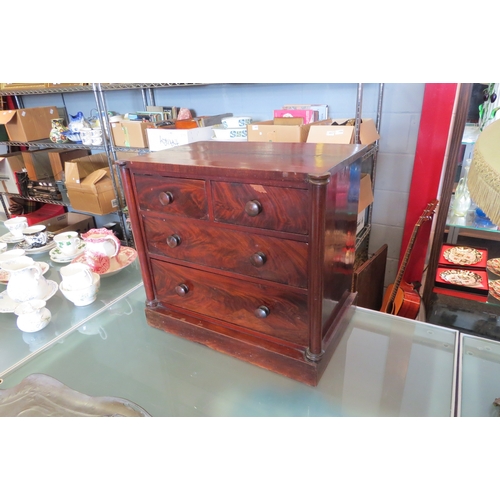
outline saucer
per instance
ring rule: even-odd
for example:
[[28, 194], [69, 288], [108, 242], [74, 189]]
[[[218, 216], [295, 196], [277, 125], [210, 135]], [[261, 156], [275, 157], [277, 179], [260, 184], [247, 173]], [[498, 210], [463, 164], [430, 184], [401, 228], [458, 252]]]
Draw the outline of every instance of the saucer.
[[[10, 277], [10, 272], [3, 269], [0, 269], [0, 284], [7, 285], [9, 281]], [[44, 262], [38, 262], [40, 265], [42, 269], [42, 275], [46, 273], [49, 269], [50, 268], [49, 264], [48, 264]]]
[[14, 248], [22, 249], [25, 250], [26, 255], [27, 254], [31, 254], [44, 253], [48, 251], [56, 246], [56, 243], [53, 241], [48, 242], [45, 246], [37, 247], [33, 248], [25, 242], [24, 241], [16, 244]]
[[6, 234], [1, 236], [0, 237], [0, 241], [7, 243], [17, 243], [23, 241], [24, 241], [24, 236], [18, 237], [16, 237], [11, 233], [10, 232]]
[[[12, 313], [15, 309], [21, 302], [13, 300], [7, 293], [7, 291], [3, 291], [5, 292], [0, 293], [0, 313]], [[46, 296], [42, 297], [40, 300], [48, 301], [58, 290], [58, 285], [55, 281], [47, 280], [49, 286], [49, 290]]]
[[70, 263], [74, 259], [80, 255], [85, 251], [85, 244], [82, 244], [79, 248], [78, 252], [70, 256], [64, 255], [57, 247], [50, 250], [49, 255], [51, 260], [57, 263]]
[[[128, 247], [121, 247], [121, 248], [117, 256], [110, 259], [110, 267], [106, 272], [102, 273], [98, 273], [102, 278], [111, 276], [119, 272], [123, 269], [129, 265], [135, 260], [137, 256], [137, 252], [135, 249]], [[70, 262], [74, 263], [86, 263], [86, 256], [84, 251], [82, 254], [75, 258]]]

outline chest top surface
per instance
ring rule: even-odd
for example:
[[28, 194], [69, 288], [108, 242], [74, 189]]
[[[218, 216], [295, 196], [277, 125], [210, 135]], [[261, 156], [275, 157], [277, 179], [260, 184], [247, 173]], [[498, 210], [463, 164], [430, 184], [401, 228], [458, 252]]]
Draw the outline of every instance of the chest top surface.
[[350, 164], [359, 159], [368, 151], [369, 147], [364, 145], [354, 145], [291, 143], [226, 142], [204, 141], [128, 158], [127, 163], [132, 170], [139, 171], [225, 176], [243, 175], [252, 172], [269, 179], [281, 179], [285, 176], [297, 180], [302, 180], [308, 177], [322, 176], [334, 173], [338, 169]]

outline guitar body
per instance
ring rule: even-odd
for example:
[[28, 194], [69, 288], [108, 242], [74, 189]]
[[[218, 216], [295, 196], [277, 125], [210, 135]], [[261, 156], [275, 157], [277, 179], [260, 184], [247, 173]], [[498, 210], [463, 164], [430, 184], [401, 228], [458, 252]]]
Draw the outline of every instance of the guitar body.
[[398, 288], [392, 304], [389, 303], [394, 288], [394, 284], [388, 285], [382, 304], [381, 311], [390, 314], [411, 319], [415, 319], [417, 316], [420, 308], [421, 300], [419, 295], [411, 285], [403, 281]]

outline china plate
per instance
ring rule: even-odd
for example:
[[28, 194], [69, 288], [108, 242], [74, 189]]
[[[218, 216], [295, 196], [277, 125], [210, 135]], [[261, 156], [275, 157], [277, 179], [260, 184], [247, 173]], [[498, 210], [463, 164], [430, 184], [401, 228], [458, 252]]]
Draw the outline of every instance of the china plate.
[[440, 277], [445, 281], [451, 284], [463, 286], [468, 287], [480, 287], [482, 284], [482, 277], [478, 274], [472, 271], [456, 269], [449, 269], [451, 270], [444, 271], [440, 273]]
[[[4, 292], [0, 293], [0, 313], [10, 313], [14, 312], [15, 308], [21, 303], [10, 298], [10, 297], [5, 290]], [[41, 298], [40, 300], [47, 301], [56, 293], [58, 289], [58, 285], [55, 281], [47, 280], [50, 288], [46, 296]]]
[[[9, 281], [10, 277], [10, 272], [4, 269], [0, 269], [0, 284], [2, 284], [7, 285]], [[49, 264], [48, 264], [44, 262], [38, 262], [40, 265], [42, 269], [42, 274], [45, 274], [48, 270], [50, 268]]]
[[489, 259], [486, 266], [488, 271], [489, 271], [497, 275], [500, 275], [500, 258], [496, 258], [492, 259]]
[[500, 280], [490, 280], [489, 283], [489, 292], [495, 299], [500, 300]]
[[85, 244], [82, 244], [79, 248], [78, 252], [71, 256], [67, 256], [62, 253], [58, 247], [54, 248], [50, 250], [49, 255], [51, 260], [57, 263], [70, 263], [74, 259], [82, 254], [85, 250]]
[[[111, 276], [119, 272], [123, 269], [129, 265], [135, 260], [137, 256], [137, 252], [135, 249], [128, 247], [121, 247], [119, 254], [117, 256], [110, 259], [110, 267], [106, 272], [102, 273], [97, 273], [103, 278]], [[86, 257], [85, 252], [79, 256], [75, 258], [70, 262], [74, 263], [86, 263]]]
[[473, 248], [468, 247], [456, 246], [458, 247], [453, 247], [446, 250], [443, 255], [446, 260], [454, 264], [461, 265], [472, 265], [477, 263], [481, 261], [483, 254], [479, 251]]
[[20, 242], [24, 240], [24, 236], [20, 237], [16, 237], [11, 233], [10, 232], [6, 234], [1, 236], [0, 237], [0, 241], [7, 243], [16, 243]]
[[56, 242], [52, 241], [41, 247], [33, 248], [32, 248], [24, 242], [21, 242], [17, 244], [14, 248], [19, 249], [24, 249], [26, 254], [33, 254], [44, 253], [48, 251], [56, 246]]

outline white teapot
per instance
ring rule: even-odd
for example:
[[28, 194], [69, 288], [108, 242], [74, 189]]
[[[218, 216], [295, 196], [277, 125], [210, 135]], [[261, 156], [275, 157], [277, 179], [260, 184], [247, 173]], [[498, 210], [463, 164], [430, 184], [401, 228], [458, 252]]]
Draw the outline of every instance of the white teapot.
[[43, 299], [50, 291], [50, 285], [44, 277], [41, 266], [31, 258], [26, 256], [19, 257], [2, 263], [2, 269], [6, 270], [11, 274], [7, 286], [7, 295], [13, 300], [20, 302], [36, 299]]

